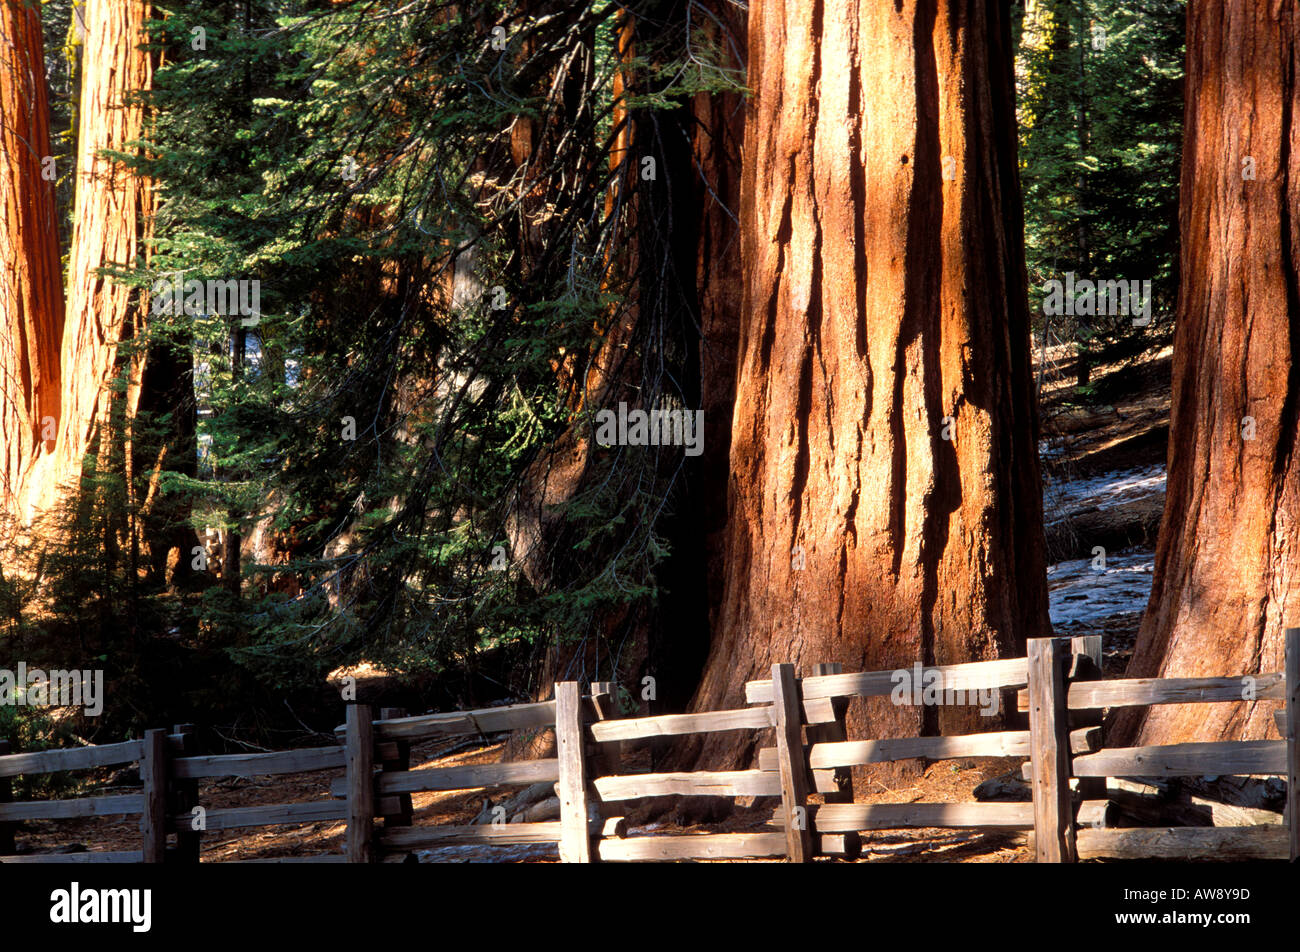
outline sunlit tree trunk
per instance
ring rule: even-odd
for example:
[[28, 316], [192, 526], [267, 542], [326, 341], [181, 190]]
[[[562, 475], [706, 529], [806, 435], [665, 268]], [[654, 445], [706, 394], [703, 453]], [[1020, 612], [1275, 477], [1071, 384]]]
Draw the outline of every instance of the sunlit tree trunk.
[[36, 5], [16, 0], [0, 0], [0, 163], [0, 447], [0, 512], [21, 522], [27, 516], [21, 503], [28, 475], [38, 456], [55, 448], [54, 436], [60, 412], [59, 353], [63, 319], [63, 302], [55, 198], [55, 167], [50, 149], [49, 116], [41, 27]]
[[[133, 322], [140, 318], [132, 290], [120, 280], [98, 273], [99, 268], [133, 268], [141, 254], [149, 187], [118, 159], [98, 154], [103, 150], [129, 151], [128, 143], [141, 138], [144, 111], [128, 97], [150, 87], [152, 72], [149, 56], [141, 47], [149, 7], [138, 0], [87, 0], [84, 12], [86, 25], [79, 110], [79, 144], [74, 227], [68, 274], [67, 309], [61, 343], [61, 414], [56, 447], [48, 466], [38, 469], [32, 499], [42, 509], [56, 501], [60, 486], [74, 486], [81, 473], [82, 456], [96, 447], [96, 438], [107, 423], [111, 399], [108, 383], [113, 373], [120, 341], [133, 333]], [[131, 379], [138, 382], [140, 365], [131, 369]], [[138, 384], [127, 393], [130, 399], [138, 398]]]
[[[749, 5], [749, 84], [753, 92], [746, 135], [740, 219], [745, 279], [735, 413], [730, 450], [732, 489], [721, 620], [694, 706], [711, 710], [743, 704], [745, 680], [767, 676], [773, 662], [840, 662], [850, 671], [991, 659], [1023, 652], [1025, 638], [1049, 633], [1041, 507], [1013, 107], [1011, 39], [1005, 6], [978, 2], [832, 0], [810, 5], [755, 0]], [[972, 708], [893, 707], [884, 701], [850, 715], [858, 737], [989, 729]], [[712, 735], [702, 760], [735, 762], [751, 752], [731, 735]]]
[[[1173, 394], [1165, 512], [1157, 548], [1153, 591], [1128, 671], [1131, 676], [1191, 677], [1246, 674], [1282, 670], [1282, 628], [1300, 625], [1300, 285], [1296, 232], [1300, 219], [1300, 147], [1297, 121], [1300, 9], [1294, 2], [1261, 4], [1248, 0], [1193, 0], [1188, 6], [1185, 140], [1181, 184], [1181, 278], [1173, 360]], [[1169, 706], [1123, 710], [1112, 735], [1119, 744], [1269, 737], [1276, 703]]]

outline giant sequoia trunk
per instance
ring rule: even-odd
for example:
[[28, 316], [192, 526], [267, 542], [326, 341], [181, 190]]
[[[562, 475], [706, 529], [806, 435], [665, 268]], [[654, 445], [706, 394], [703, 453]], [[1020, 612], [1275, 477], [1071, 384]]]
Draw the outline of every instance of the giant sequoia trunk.
[[[1300, 144], [1296, 143], [1300, 10], [1294, 2], [1262, 4], [1251, 0], [1193, 0], [1188, 7], [1185, 141], [1181, 185], [1181, 283], [1175, 337], [1166, 507], [1158, 543], [1153, 590], [1129, 669], [1130, 676], [1193, 677], [1281, 670], [1282, 627], [1300, 625], [1300, 468], [1296, 445], [1300, 427], [1300, 302], [1296, 229], [1300, 221]], [[1263, 738], [1271, 732], [1272, 705], [1172, 705], [1122, 711], [1114, 731], [1116, 743]]]
[[[1023, 652], [1025, 637], [1049, 634], [1034, 397], [1032, 393], [1012, 89], [1010, 31], [1004, 6], [968, 0], [826, 0], [818, 5], [755, 0], [749, 6], [749, 78], [753, 95], [746, 133], [741, 215], [746, 284], [731, 455], [732, 481], [722, 621], [694, 705], [701, 709], [738, 706], [746, 679], [766, 676], [773, 662], [842, 662], [847, 671], [990, 659]], [[972, 708], [923, 709], [881, 703], [850, 714], [859, 737], [988, 728]], [[735, 762], [748, 752], [727, 735], [713, 735], [703, 759]]]
[[[84, 454], [96, 448], [96, 440], [107, 420], [112, 395], [107, 386], [118, 358], [118, 344], [133, 332], [132, 320], [139, 316], [131, 288], [98, 269], [134, 267], [142, 250], [149, 186], [118, 159], [98, 154], [103, 150], [129, 152], [128, 143], [142, 138], [143, 110], [130, 96], [151, 86], [152, 68], [148, 53], [139, 47], [147, 40], [144, 27], [150, 11], [142, 0], [87, 0], [84, 9], [85, 31], [79, 116], [79, 139], [74, 228], [68, 272], [67, 310], [61, 342], [61, 410], [55, 452], [41, 459], [33, 476], [32, 501], [41, 509], [56, 502], [60, 488], [75, 490]], [[138, 360], [130, 375], [134, 383], [126, 397], [133, 403], [138, 397], [142, 364]]]
[[42, 450], [53, 450], [55, 422], [59, 419], [59, 352], [63, 313], [54, 177], [49, 138], [49, 118], [41, 26], [36, 7], [18, 0], [0, 0], [0, 171], [0, 465], [0, 512], [20, 522], [26, 517], [21, 501], [28, 472]]

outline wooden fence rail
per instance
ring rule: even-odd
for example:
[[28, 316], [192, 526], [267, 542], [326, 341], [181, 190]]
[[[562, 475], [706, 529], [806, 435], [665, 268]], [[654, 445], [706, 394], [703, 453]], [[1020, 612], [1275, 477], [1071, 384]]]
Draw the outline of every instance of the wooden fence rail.
[[[1300, 627], [1284, 630], [1284, 671], [1239, 677], [1138, 679], [1068, 683], [1061, 675], [1064, 647], [1059, 639], [1032, 639], [1029, 646], [1030, 676], [1028, 697], [1032, 729], [1038, 724], [1031, 765], [1034, 781], [1035, 824], [1034, 839], [1038, 861], [1063, 862], [1094, 858], [1287, 859], [1294, 863], [1300, 856], [1300, 817], [1295, 723], [1300, 687]], [[1184, 776], [1277, 775], [1287, 776], [1287, 799], [1283, 825], [1220, 827], [1139, 827], [1114, 829], [1078, 828], [1069, 820], [1070, 778], [1133, 778]], [[1088, 709], [1156, 704], [1236, 702], [1272, 699], [1285, 701], [1277, 723], [1283, 740], [1197, 742], [1136, 748], [1106, 748], [1071, 758], [1062, 736], [1072, 712]]]
[[[424, 715], [350, 703], [335, 746], [250, 754], [208, 754], [197, 748], [192, 724], [147, 731], [140, 740], [71, 749], [12, 754], [0, 741], [0, 863], [198, 862], [203, 832], [313, 822], [343, 823], [346, 831], [343, 853], [244, 862], [384, 862], [405, 859], [414, 851], [455, 846], [554, 845], [565, 862], [780, 858], [805, 863], [818, 856], [856, 857], [862, 832], [898, 828], [953, 828], [1028, 831], [1038, 862], [1146, 858], [1291, 859], [1300, 856], [1300, 786], [1296, 730], [1300, 717], [1300, 628], [1284, 631], [1284, 671], [1237, 677], [1102, 680], [1100, 637], [1031, 639], [1026, 658], [932, 668], [945, 691], [1019, 692], [1019, 707], [1028, 714], [1029, 728], [940, 737], [851, 739], [844, 721], [850, 698], [891, 695], [898, 672], [843, 673], [838, 665], [817, 665], [801, 680], [791, 665], [774, 664], [769, 678], [746, 683], [746, 709], [619, 719], [615, 714], [613, 683], [558, 682], [551, 701]], [[1287, 777], [1284, 823], [1254, 826], [1109, 828], [1107, 779], [1250, 774]], [[911, 758], [925, 760], [1024, 757], [1031, 803], [854, 803], [850, 768]], [[1211, 741], [1147, 747], [1107, 748], [1100, 723], [1103, 709], [1137, 705], [1234, 702], [1281, 701], [1275, 720], [1282, 740]], [[779, 797], [768, 832], [628, 835], [620, 814], [627, 801], [660, 796]], [[537, 783], [555, 785], [558, 820], [416, 826], [411, 794]], [[624, 773], [622, 747], [642, 740], [724, 731], [759, 731], [772, 739], [749, 770]], [[410, 744], [432, 738], [522, 729], [554, 730], [556, 756], [527, 761], [411, 768]], [[15, 831], [21, 822], [100, 816], [139, 817], [140, 850], [15, 855]], [[199, 802], [199, 779], [268, 776], [326, 770], [343, 772], [329, 783], [329, 800], [206, 810]], [[138, 763], [141, 793], [14, 803], [11, 780], [18, 776], [114, 767]]]

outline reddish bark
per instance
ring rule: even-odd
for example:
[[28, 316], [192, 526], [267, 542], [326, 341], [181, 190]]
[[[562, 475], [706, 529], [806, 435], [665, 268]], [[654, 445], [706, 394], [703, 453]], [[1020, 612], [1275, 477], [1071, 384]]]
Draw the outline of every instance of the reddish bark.
[[[96, 272], [103, 268], [129, 268], [138, 264], [150, 192], [148, 184], [118, 160], [98, 154], [103, 150], [128, 151], [128, 143], [141, 138], [144, 110], [129, 97], [151, 86], [153, 64], [141, 44], [146, 41], [144, 26], [150, 12], [142, 0], [87, 0], [84, 10], [86, 27], [79, 112], [79, 146], [74, 228], [68, 274], [67, 311], [61, 346], [62, 408], [56, 451], [32, 492], [39, 508], [51, 504], [59, 491], [80, 477], [82, 456], [92, 448], [107, 419], [111, 395], [107, 387], [117, 358], [118, 343], [132, 333], [134, 294], [127, 284]], [[137, 400], [141, 366], [133, 368], [130, 401]]]
[[[1188, 5], [1186, 115], [1181, 192], [1181, 276], [1173, 361], [1173, 391], [1166, 508], [1157, 547], [1154, 588], [1129, 668], [1130, 676], [1194, 677], [1244, 674], [1282, 670], [1282, 627], [1300, 625], [1300, 461], [1295, 450], [1300, 430], [1300, 351], [1297, 226], [1300, 221], [1300, 153], [1297, 121], [1300, 9], [1295, 2], [1256, 3], [1251, 0], [1196, 0]], [[1273, 703], [1224, 705], [1173, 705], [1123, 710], [1111, 735], [1116, 743], [1159, 744], [1194, 740], [1257, 739], [1271, 735]], [[1254, 161], [1254, 178], [1246, 177], [1248, 158]]]
[[[742, 705], [744, 681], [766, 675], [772, 662], [841, 662], [848, 671], [989, 659], [1022, 653], [1026, 637], [1049, 633], [1034, 396], [1032, 392], [1007, 12], [1000, 5], [975, 2], [832, 0], [807, 5], [755, 0], [749, 6], [749, 108], [741, 207], [745, 285], [731, 459], [732, 481], [722, 620], [693, 706], [710, 709]], [[969, 708], [896, 708], [883, 701], [850, 713], [859, 737], [983, 728], [990, 724]], [[750, 750], [729, 735], [712, 735], [702, 755], [709, 764], [743, 761]]]
[[[25, 478], [40, 452], [54, 449], [53, 431], [60, 414], [59, 352], [63, 321], [63, 301], [55, 200], [55, 182], [42, 176], [45, 169], [58, 170], [44, 161], [51, 156], [42, 31], [36, 5], [16, 0], [0, 0], [0, 118], [0, 270], [0, 445], [0, 486], [6, 514], [22, 520]], [[48, 426], [51, 439], [41, 439]]]

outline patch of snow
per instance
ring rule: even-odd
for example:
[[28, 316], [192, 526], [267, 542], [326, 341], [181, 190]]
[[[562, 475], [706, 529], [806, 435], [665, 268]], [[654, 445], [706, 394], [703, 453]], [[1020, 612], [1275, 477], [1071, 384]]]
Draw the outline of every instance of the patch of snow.
[[1165, 492], [1166, 478], [1166, 467], [1162, 464], [1138, 469], [1108, 472], [1097, 476], [1066, 480], [1049, 480], [1044, 483], [1043, 501], [1045, 518], [1049, 525], [1058, 522], [1073, 513], [1084, 510], [1105, 510], [1121, 504], [1158, 496]]
[[1106, 555], [1104, 570], [1093, 567], [1093, 559], [1070, 560], [1050, 566], [1047, 571], [1049, 590], [1049, 610], [1053, 626], [1068, 626], [1083, 623], [1095, 624], [1111, 616], [1144, 611], [1150, 595], [1155, 557], [1150, 550], [1126, 554]]

